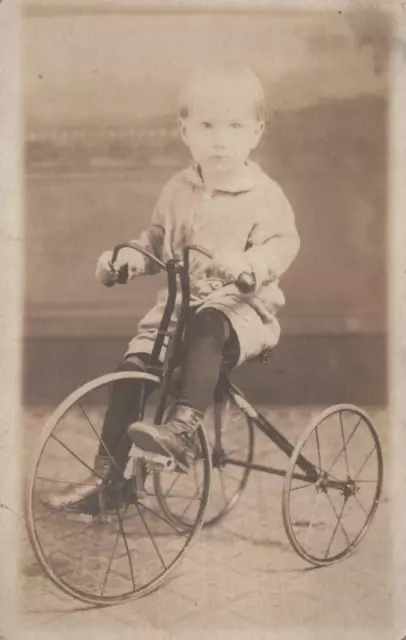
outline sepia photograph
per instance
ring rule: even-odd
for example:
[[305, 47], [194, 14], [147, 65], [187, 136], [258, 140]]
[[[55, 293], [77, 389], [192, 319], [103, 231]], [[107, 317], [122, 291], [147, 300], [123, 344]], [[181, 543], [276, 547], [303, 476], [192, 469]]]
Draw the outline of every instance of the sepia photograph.
[[129, 0], [24, 0], [20, 17], [21, 165], [22, 197], [19, 482], [21, 486], [21, 531], [16, 546], [19, 638], [134, 638], [250, 637], [257, 638], [392, 638], [394, 609], [393, 378], [391, 371], [392, 318], [391, 144], [393, 20], [379, 9], [296, 8], [138, 4]]

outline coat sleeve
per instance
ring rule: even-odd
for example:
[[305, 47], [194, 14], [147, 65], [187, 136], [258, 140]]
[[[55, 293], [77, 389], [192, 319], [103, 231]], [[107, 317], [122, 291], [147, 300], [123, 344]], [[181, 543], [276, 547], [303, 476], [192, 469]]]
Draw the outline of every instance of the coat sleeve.
[[246, 256], [248, 262], [255, 276], [257, 290], [263, 285], [278, 279], [286, 271], [297, 255], [300, 245], [300, 240], [296, 227], [294, 215], [289, 202], [280, 187], [275, 185], [266, 195], [264, 203], [248, 238]]
[[[166, 226], [167, 212], [170, 205], [172, 188], [169, 182], [163, 189], [157, 202], [154, 208], [150, 225], [147, 229], [143, 230], [137, 238], [130, 240], [130, 243], [136, 243], [144, 248], [161, 260], [163, 259], [163, 248]], [[134, 251], [134, 265], [137, 275], [150, 275], [160, 272], [159, 267], [151, 260], [143, 256], [141, 260], [143, 263], [141, 269], [140, 254]]]

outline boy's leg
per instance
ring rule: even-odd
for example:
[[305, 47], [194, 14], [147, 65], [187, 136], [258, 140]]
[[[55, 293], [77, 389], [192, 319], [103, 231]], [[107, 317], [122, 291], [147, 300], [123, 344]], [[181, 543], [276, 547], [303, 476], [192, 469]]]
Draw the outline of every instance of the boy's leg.
[[[140, 408], [141, 388], [137, 380], [121, 380], [114, 383], [108, 407], [104, 419], [101, 435], [101, 439], [97, 456], [109, 460], [112, 455], [116, 466], [119, 470], [123, 471], [128, 461], [128, 457], [132, 444], [127, 435], [127, 427], [132, 421], [137, 420]], [[140, 372], [146, 370], [150, 356], [146, 354], [136, 354], [127, 357], [117, 368], [116, 372]], [[148, 389], [144, 389], [147, 394]]]
[[201, 421], [205, 411], [212, 402], [224, 360], [224, 353], [234, 346], [235, 357], [228, 364], [228, 368], [232, 368], [238, 360], [238, 341], [226, 316], [214, 309], [206, 309], [195, 314], [189, 325], [184, 347], [184, 358], [181, 391], [174, 409], [165, 425], [159, 426], [136, 423], [131, 425], [128, 430], [129, 437], [138, 447], [149, 452], [173, 456], [181, 469], [187, 471], [194, 453], [191, 447], [191, 436]]
[[188, 406], [203, 414], [212, 403], [219, 376], [221, 370], [231, 371], [235, 366], [238, 360], [238, 341], [228, 318], [220, 312], [214, 309], [206, 309], [197, 313], [190, 323], [185, 343], [181, 390], [177, 400], [177, 405]]
[[[128, 425], [137, 418], [140, 407], [140, 386], [136, 380], [119, 380], [113, 384], [110, 402], [105, 415], [98, 452], [95, 457], [94, 472], [79, 485], [68, 486], [65, 491], [48, 497], [46, 502], [48, 506], [58, 509], [78, 506], [93, 496], [98, 490], [104, 479], [114, 468], [109, 456], [113, 458], [117, 472], [124, 471], [128, 461], [128, 457], [132, 444], [126, 434]], [[145, 371], [149, 357], [146, 353], [128, 357], [117, 367], [116, 371]]]

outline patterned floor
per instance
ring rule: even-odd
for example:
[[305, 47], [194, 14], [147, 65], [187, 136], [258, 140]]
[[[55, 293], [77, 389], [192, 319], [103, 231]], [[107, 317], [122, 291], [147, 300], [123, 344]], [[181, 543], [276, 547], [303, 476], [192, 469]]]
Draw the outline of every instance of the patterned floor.
[[[241, 500], [218, 524], [202, 530], [180, 566], [163, 586], [144, 598], [107, 608], [95, 608], [70, 597], [56, 588], [37, 564], [27, 539], [23, 541], [21, 616], [20, 621], [24, 639], [36, 638], [41, 626], [41, 637], [87, 638], [89, 633], [102, 629], [107, 637], [133, 638], [135, 629], [139, 638], [227, 637], [231, 630], [251, 637], [352, 638], [365, 631], [367, 638], [388, 638], [391, 624], [391, 556], [389, 522], [390, 497], [385, 484], [376, 517], [369, 533], [352, 556], [330, 566], [314, 570], [295, 552], [286, 535], [281, 512], [283, 478], [252, 471]], [[127, 549], [123, 536], [117, 535], [117, 517], [97, 530], [86, 516], [48, 515], [38, 496], [46, 491], [50, 478], [62, 480], [66, 477], [66, 450], [54, 441], [49, 454], [37, 494], [40, 533], [43, 547], [53, 548], [52, 562], [68, 582], [80, 579], [87, 590], [105, 589], [104, 593], [119, 593], [135, 584], [145, 584], [173, 559], [184, 544], [186, 534], [180, 536], [173, 527], [174, 517], [193, 520], [199, 507], [202, 474], [184, 477], [170, 491], [171, 474], [167, 474], [162, 494], [175, 496], [172, 501], [166, 500], [169, 516], [157, 507], [157, 491], [147, 487], [148, 494], [137, 514], [126, 513], [124, 519], [128, 542]], [[368, 436], [356, 429], [347, 456], [341, 455], [338, 462], [324, 457], [340, 451], [339, 440], [343, 434], [346, 442], [357, 424], [345, 416], [343, 425], [336, 415], [336, 421], [319, 429], [319, 439], [310, 440], [306, 454], [317, 464], [319, 451], [323, 452], [322, 467], [331, 469], [331, 477], [342, 476], [348, 466], [357, 469], [363, 488], [340, 518], [340, 503], [326, 499], [327, 492], [321, 492], [315, 509], [316, 493], [299, 481], [293, 481], [292, 532], [309, 553], [317, 552], [316, 542], [324, 551], [339, 553], [345, 543], [359, 528], [370, 497], [375, 454], [367, 450]], [[294, 443], [319, 410], [313, 407], [265, 410], [266, 415]], [[213, 469], [211, 493], [206, 519], [222, 510], [243, 478], [240, 467], [226, 468], [227, 474]], [[45, 407], [25, 411], [25, 450], [27, 467], [42, 424], [49, 411]], [[288, 460], [256, 429], [255, 462], [286, 469]], [[248, 428], [241, 420], [234, 421], [228, 445], [234, 459], [243, 459], [247, 449]], [[386, 464], [388, 451], [388, 428], [386, 412], [375, 408], [370, 412], [380, 436]], [[71, 424], [66, 431], [74, 444], [78, 436]], [[337, 530], [331, 541], [335, 521]], [[309, 534], [309, 520], [313, 523]]]

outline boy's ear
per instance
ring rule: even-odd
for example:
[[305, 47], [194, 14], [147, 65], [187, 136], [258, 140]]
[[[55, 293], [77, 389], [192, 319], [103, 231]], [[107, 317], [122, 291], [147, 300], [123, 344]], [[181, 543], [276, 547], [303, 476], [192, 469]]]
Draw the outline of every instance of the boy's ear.
[[265, 122], [263, 121], [258, 121], [255, 127], [255, 147], [257, 146], [264, 132], [265, 126]]
[[178, 126], [179, 134], [183, 142], [188, 146], [187, 129], [186, 123], [184, 118], [179, 117], [178, 120]]

